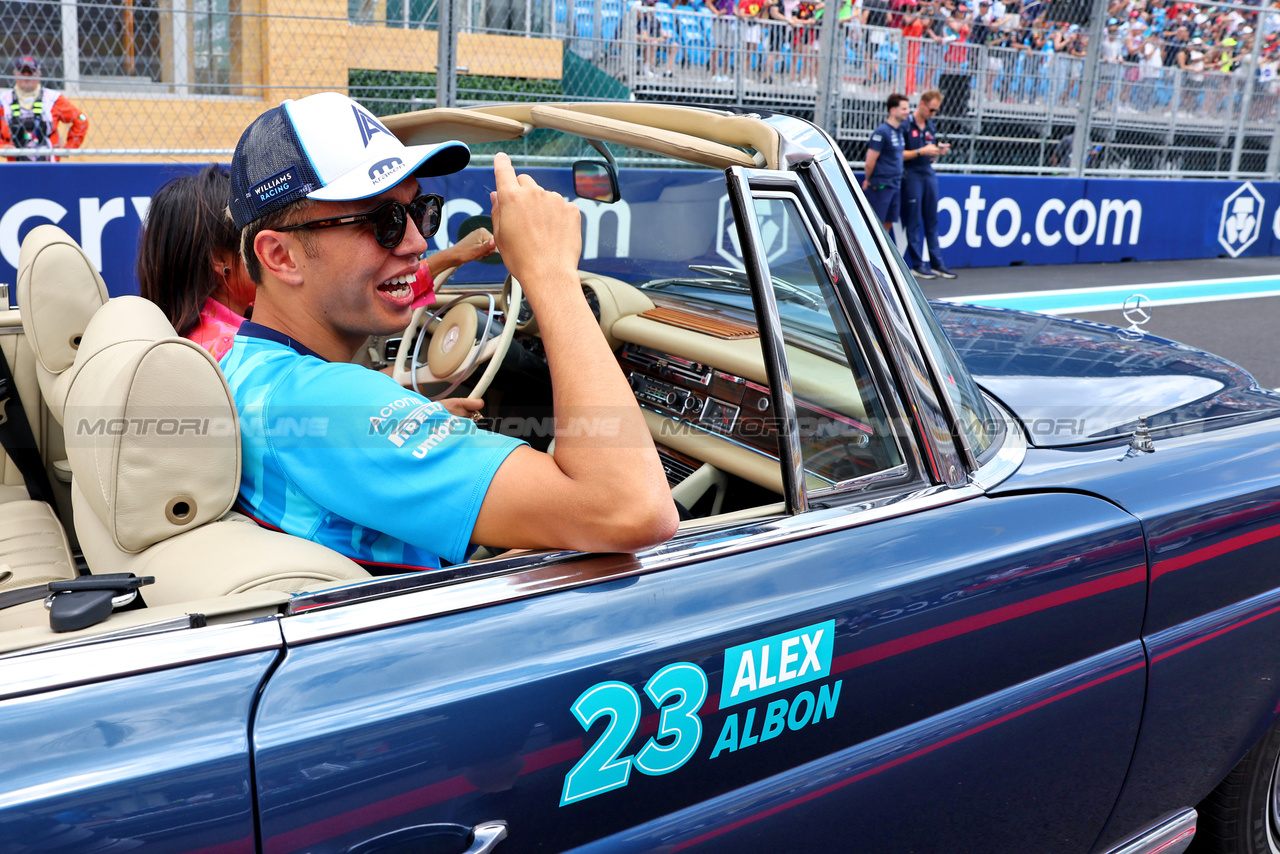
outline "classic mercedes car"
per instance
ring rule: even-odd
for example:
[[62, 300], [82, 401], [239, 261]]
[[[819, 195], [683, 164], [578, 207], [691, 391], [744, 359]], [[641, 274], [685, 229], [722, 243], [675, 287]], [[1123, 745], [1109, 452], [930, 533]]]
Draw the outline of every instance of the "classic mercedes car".
[[[385, 119], [406, 143], [459, 139], [484, 152], [593, 154], [573, 168], [536, 168], [538, 180], [576, 198], [587, 216], [580, 284], [649, 424], [683, 520], [673, 540], [638, 554], [476, 552], [467, 564], [379, 577], [319, 545], [259, 526], [232, 510], [239, 479], [239, 422], [216, 365], [138, 297], [113, 298], [75, 245], [53, 227], [36, 228], [24, 243], [16, 309], [0, 317], [7, 356], [33, 429], [60, 517], [27, 496], [9, 464], [0, 523], [0, 851], [7, 852], [769, 852], [1147, 852], [1280, 850], [1280, 399], [1226, 360], [1151, 335], [1029, 313], [929, 303], [885, 235], [829, 135], [801, 119], [780, 115], [635, 103], [523, 105], [418, 112]], [[395, 341], [371, 341], [367, 359], [428, 396], [459, 383], [486, 396], [486, 426], [553, 449], [549, 379], [536, 318], [499, 265], [442, 288], [442, 301]], [[390, 412], [370, 430], [416, 443], [416, 424]], [[271, 428], [319, 438], [332, 409]], [[492, 180], [478, 167], [457, 180]]]

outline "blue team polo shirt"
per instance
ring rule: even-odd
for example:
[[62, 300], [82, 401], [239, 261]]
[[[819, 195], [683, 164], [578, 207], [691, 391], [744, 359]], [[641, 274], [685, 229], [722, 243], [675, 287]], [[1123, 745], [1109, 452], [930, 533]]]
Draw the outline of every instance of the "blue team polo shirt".
[[258, 521], [331, 548], [374, 569], [439, 567], [441, 558], [454, 563], [465, 561], [474, 525], [491, 480], [506, 457], [523, 441], [479, 429], [471, 420], [453, 417], [441, 405], [405, 389], [386, 375], [358, 365], [328, 362], [311, 350], [276, 331], [249, 321], [243, 324], [220, 364], [232, 392], [241, 423], [242, 471], [238, 507]]
[[[913, 115], [901, 127], [904, 143], [904, 150], [916, 150], [928, 144], [935, 144], [937, 136], [937, 131], [933, 121], [927, 119], [924, 130], [919, 127]], [[930, 156], [919, 156], [909, 160], [904, 160], [904, 171], [914, 174], [929, 175], [934, 174], [933, 162], [934, 158]]]
[[895, 188], [899, 186], [903, 172], [903, 140], [900, 130], [885, 121], [873, 131], [868, 143], [868, 149], [879, 152], [879, 156], [875, 164], [873, 175], [868, 176], [868, 187], [875, 188], [881, 186]]

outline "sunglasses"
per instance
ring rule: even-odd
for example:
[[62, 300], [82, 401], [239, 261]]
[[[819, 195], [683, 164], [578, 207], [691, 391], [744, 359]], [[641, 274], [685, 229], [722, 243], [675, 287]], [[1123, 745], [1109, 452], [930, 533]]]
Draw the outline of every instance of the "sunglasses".
[[440, 226], [443, 197], [437, 194], [424, 194], [418, 196], [406, 205], [396, 201], [389, 201], [369, 212], [333, 218], [319, 219], [280, 228], [276, 231], [289, 231], [303, 229], [313, 230], [359, 224], [371, 222], [375, 239], [382, 248], [392, 249], [399, 245], [405, 234], [408, 222], [412, 220], [424, 239], [432, 237]]

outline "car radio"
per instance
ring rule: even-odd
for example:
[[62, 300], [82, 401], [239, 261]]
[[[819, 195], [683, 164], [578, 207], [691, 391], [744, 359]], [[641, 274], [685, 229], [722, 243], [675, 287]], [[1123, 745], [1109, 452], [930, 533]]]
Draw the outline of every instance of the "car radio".
[[628, 374], [628, 381], [638, 401], [665, 409], [677, 414], [696, 412], [700, 410], [703, 404], [702, 399], [692, 392], [669, 383], [633, 371]]

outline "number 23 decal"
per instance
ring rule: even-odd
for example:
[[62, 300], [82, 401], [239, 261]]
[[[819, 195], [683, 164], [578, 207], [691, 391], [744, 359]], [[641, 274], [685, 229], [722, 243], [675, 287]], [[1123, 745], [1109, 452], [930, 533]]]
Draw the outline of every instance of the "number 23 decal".
[[[635, 734], [641, 719], [641, 702], [637, 691], [626, 683], [611, 681], [599, 683], [584, 691], [571, 706], [572, 713], [586, 731], [601, 717], [608, 716], [610, 721], [602, 735], [565, 777], [560, 807], [628, 785], [632, 766], [650, 776], [664, 775], [677, 770], [695, 754], [702, 736], [702, 723], [697, 714], [708, 695], [708, 680], [704, 671], [693, 663], [677, 662], [665, 666], [652, 676], [644, 686], [644, 692], [660, 711], [658, 731], [634, 756], [621, 756]], [[671, 739], [665, 747], [658, 739]], [[679, 699], [664, 707], [673, 698]]]

